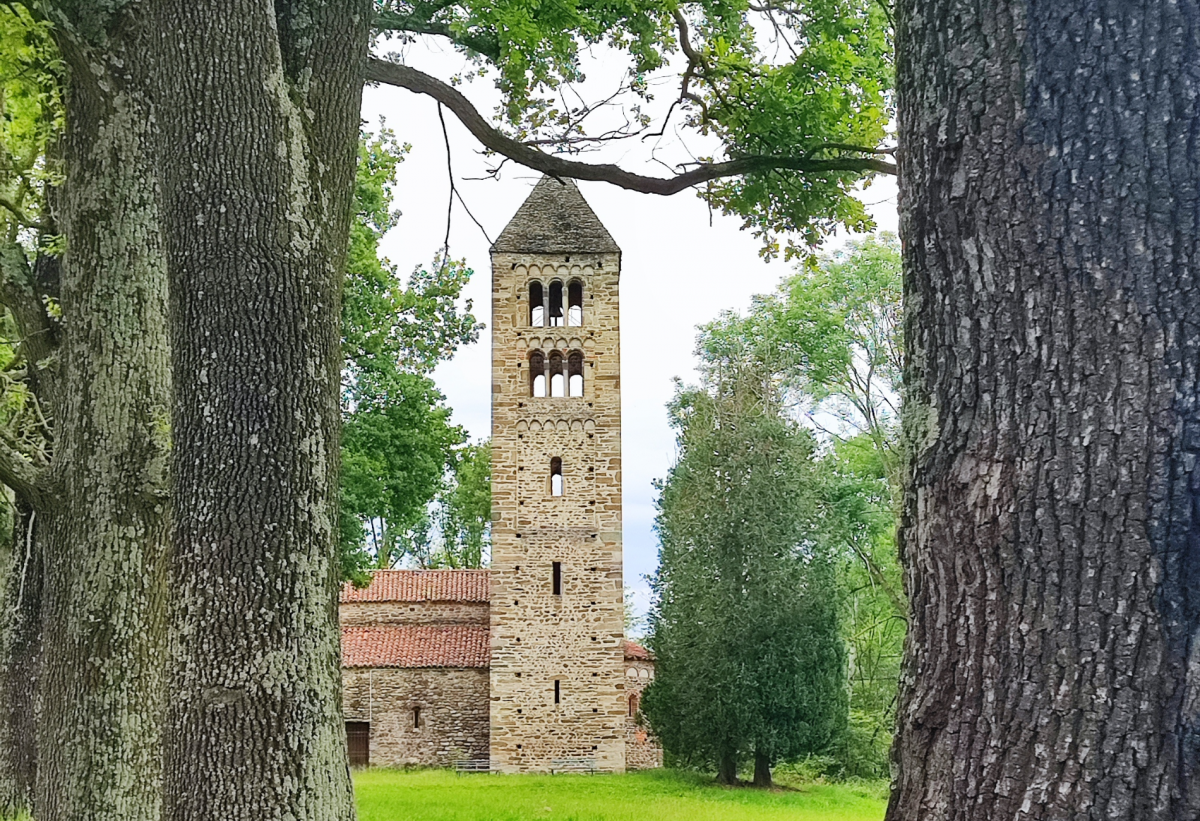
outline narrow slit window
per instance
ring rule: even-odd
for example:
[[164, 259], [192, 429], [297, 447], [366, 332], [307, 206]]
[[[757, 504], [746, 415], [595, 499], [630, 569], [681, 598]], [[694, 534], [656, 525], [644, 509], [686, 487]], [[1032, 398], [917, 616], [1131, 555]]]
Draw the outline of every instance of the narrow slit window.
[[581, 282], [577, 281], [572, 281], [568, 287], [568, 325], [577, 327], [583, 325], [583, 286]]
[[413, 725], [414, 729], [419, 729], [421, 725], [420, 721], [421, 719], [421, 709], [418, 705], [413, 708]]
[[531, 396], [536, 397], [547, 397], [547, 384], [545, 370], [545, 356], [539, 351], [532, 352], [529, 357], [530, 373], [530, 386]]
[[559, 456], [551, 458], [550, 473], [551, 495], [558, 497], [563, 496], [564, 487], [563, 485], [562, 460]]
[[552, 327], [562, 327], [565, 323], [563, 299], [563, 285], [559, 280], [550, 284], [549, 291], [549, 325]]
[[561, 680], [555, 678], [554, 683], [554, 703], [558, 705], [561, 701]]
[[628, 717], [636, 717], [639, 707], [639, 699], [638, 694], [634, 693], [629, 695], [628, 704]]
[[557, 351], [550, 354], [549, 362], [550, 366], [549, 368], [550, 374], [549, 380], [551, 397], [562, 397], [566, 396], [565, 389], [564, 361], [561, 353]]
[[568, 358], [568, 365], [569, 397], [582, 397], [584, 393], [583, 356], [581, 352], [575, 351], [570, 354]]
[[557, 561], [552, 563], [552, 594], [558, 596], [562, 594], [562, 567], [561, 562]]
[[530, 283], [529, 290], [529, 324], [534, 327], [543, 327], [545, 324], [545, 314], [544, 289], [541, 283], [536, 281]]

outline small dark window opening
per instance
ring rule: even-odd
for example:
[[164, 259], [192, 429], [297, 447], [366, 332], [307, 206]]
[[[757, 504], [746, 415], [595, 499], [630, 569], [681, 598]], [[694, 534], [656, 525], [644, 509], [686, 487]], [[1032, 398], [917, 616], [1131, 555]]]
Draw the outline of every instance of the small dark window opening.
[[419, 729], [421, 725], [420, 720], [421, 709], [420, 706], [415, 706], [413, 709], [413, 725], [414, 729]]
[[569, 397], [582, 397], [584, 393], [583, 358], [582, 352], [574, 351], [568, 356], [568, 365]]
[[542, 284], [539, 282], [531, 282], [529, 289], [529, 325], [536, 327], [543, 327], [545, 324], [545, 314], [544, 291]]
[[553, 595], [562, 595], [562, 569], [561, 562], [556, 561], [552, 563], [552, 589]]
[[550, 391], [549, 395], [552, 397], [565, 397], [565, 386], [564, 361], [561, 352], [555, 351], [550, 354], [549, 360], [550, 384]]
[[561, 282], [557, 281], [550, 284], [549, 293], [549, 326], [554, 327], [562, 327], [565, 323], [563, 299], [563, 287]]
[[582, 283], [578, 281], [572, 281], [568, 287], [568, 325], [573, 326], [581, 326], [583, 323], [583, 290]]
[[554, 703], [559, 704], [561, 700], [561, 681], [558, 679], [554, 679]]
[[560, 457], [553, 457], [550, 464], [551, 496], [563, 496], [564, 492], [562, 468], [562, 461]]
[[530, 378], [531, 382], [530, 386], [531, 396], [536, 397], [543, 397], [547, 396], [547, 391], [545, 367], [545, 358], [541, 351], [535, 351], [529, 356], [530, 366]]
[[628, 717], [636, 717], [639, 707], [639, 699], [638, 694], [634, 693], [629, 695], [628, 706]]

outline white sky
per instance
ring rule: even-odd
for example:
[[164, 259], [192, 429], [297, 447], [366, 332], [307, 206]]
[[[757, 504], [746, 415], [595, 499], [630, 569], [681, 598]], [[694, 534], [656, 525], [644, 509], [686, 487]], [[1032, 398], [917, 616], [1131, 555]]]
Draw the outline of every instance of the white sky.
[[[667, 424], [665, 405], [672, 395], [672, 377], [693, 381], [696, 327], [726, 309], [746, 310], [753, 294], [770, 292], [791, 268], [780, 260], [767, 264], [758, 257], [759, 241], [740, 229], [740, 220], [713, 212], [690, 191], [667, 198], [628, 192], [603, 183], [579, 183], [582, 193], [622, 249], [621, 308], [624, 540], [626, 585], [634, 590], [638, 610], [644, 612], [649, 601], [645, 578], [657, 564], [652, 479], [664, 477], [674, 458], [674, 438]], [[444, 240], [449, 190], [445, 148], [435, 101], [391, 87], [366, 88], [362, 115], [369, 128], [377, 126], [382, 115], [401, 142], [411, 143], [412, 151], [399, 169], [395, 205], [403, 214], [398, 226], [384, 238], [381, 251], [405, 272], [432, 259]], [[485, 176], [498, 160], [479, 155], [477, 143], [448, 111], [444, 112], [458, 191], [493, 240], [529, 193], [539, 174], [508, 162], [498, 179], [469, 180]], [[433, 374], [453, 411], [453, 418], [477, 440], [490, 435], [490, 330]], [[466, 290], [478, 319], [491, 325], [489, 242], [456, 202], [450, 236], [451, 256], [465, 258], [476, 274]], [[648, 160], [648, 152], [634, 140], [580, 158], [595, 162], [618, 162], [629, 170], [650, 175], [666, 175], [663, 165]], [[881, 229], [896, 231], [895, 187], [892, 180], [880, 180], [863, 194]], [[444, 51], [424, 50], [407, 55], [407, 63], [443, 78], [466, 67], [461, 58]], [[459, 87], [487, 115], [498, 99], [489, 80]], [[689, 159], [676, 141], [667, 141], [657, 157], [677, 162]], [[604, 74], [603, 58], [593, 73]], [[669, 102], [670, 88], [661, 91]]]

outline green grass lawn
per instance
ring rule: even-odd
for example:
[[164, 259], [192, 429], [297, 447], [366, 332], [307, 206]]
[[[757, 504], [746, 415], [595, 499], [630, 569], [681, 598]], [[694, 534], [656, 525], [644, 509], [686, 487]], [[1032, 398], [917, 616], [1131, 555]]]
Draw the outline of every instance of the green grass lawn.
[[882, 787], [814, 784], [783, 788], [768, 792], [746, 788], [721, 788], [706, 778], [690, 774], [658, 770], [616, 775], [458, 775], [445, 771], [404, 771], [369, 769], [354, 775], [360, 821], [623, 821], [851, 821], [881, 821], [885, 805]]

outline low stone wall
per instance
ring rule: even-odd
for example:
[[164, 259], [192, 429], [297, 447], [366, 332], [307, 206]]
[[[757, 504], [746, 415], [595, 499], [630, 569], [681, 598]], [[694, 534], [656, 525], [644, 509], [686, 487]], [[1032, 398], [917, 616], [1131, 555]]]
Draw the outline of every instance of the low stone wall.
[[370, 723], [370, 766], [400, 767], [409, 766], [451, 766], [455, 760], [487, 758], [489, 749], [489, 676], [487, 668], [433, 668], [411, 669], [383, 668], [343, 669], [344, 707], [346, 721], [365, 721]]

